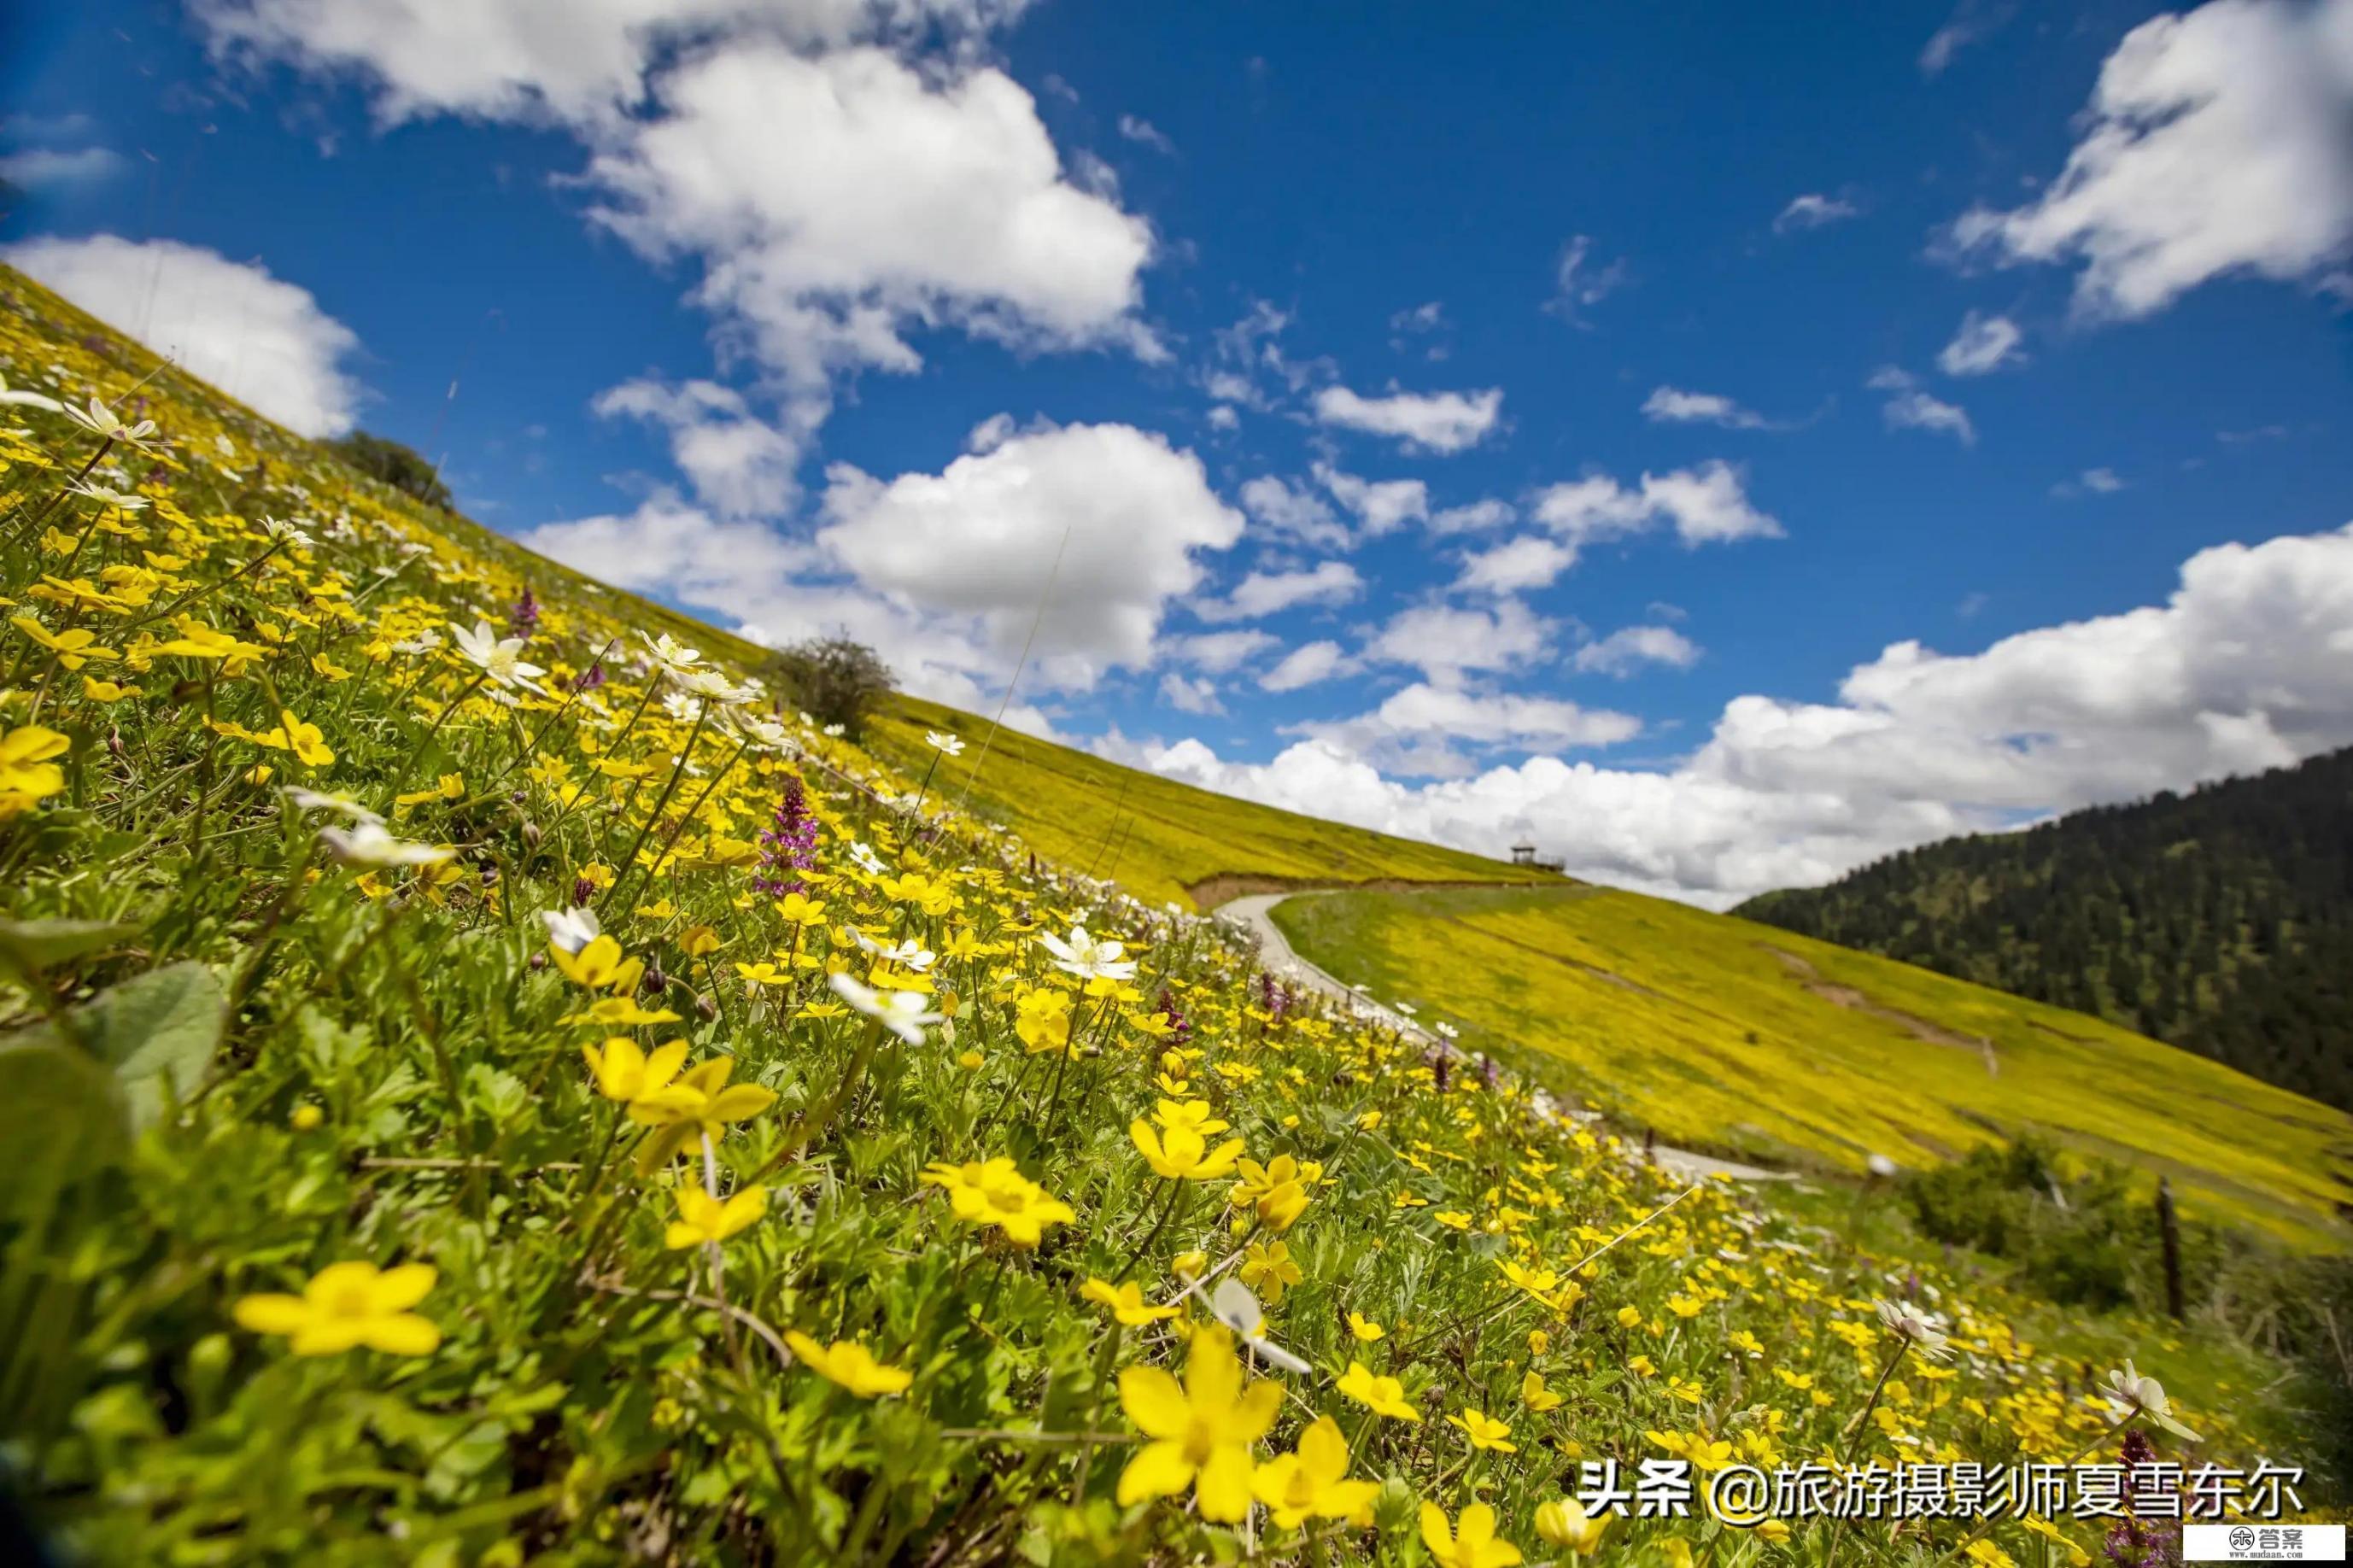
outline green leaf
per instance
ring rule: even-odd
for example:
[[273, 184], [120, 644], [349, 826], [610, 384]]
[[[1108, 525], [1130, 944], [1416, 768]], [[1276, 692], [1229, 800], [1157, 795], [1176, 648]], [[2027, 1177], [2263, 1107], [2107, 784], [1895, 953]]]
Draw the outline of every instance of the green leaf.
[[25, 920], [0, 919], [0, 959], [28, 978], [66, 961], [105, 947], [139, 932], [141, 924], [57, 918]]
[[0, 1148], [5, 1148], [16, 1178], [0, 1184], [0, 1215], [39, 1215], [54, 1194], [72, 1182], [120, 1162], [129, 1144], [129, 1131], [121, 1086], [105, 1068], [83, 1052], [62, 1044], [47, 1026], [36, 1026], [0, 1041], [0, 1083], [7, 1086], [0, 1098]]
[[166, 966], [114, 986], [74, 1015], [75, 1028], [84, 1045], [100, 1060], [111, 1066], [126, 1089], [133, 1127], [142, 1129], [155, 1119], [165, 1104], [164, 1079], [173, 1100], [185, 1099], [203, 1079], [220, 1043], [226, 1023], [227, 995], [217, 977], [208, 966], [191, 962]]

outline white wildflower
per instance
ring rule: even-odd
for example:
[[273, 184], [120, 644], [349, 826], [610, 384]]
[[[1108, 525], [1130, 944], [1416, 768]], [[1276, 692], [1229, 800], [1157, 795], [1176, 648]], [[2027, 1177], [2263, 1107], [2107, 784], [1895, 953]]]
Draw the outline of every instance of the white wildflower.
[[1210, 1311], [1219, 1321], [1235, 1332], [1261, 1360], [1293, 1375], [1307, 1373], [1311, 1364], [1268, 1339], [1263, 1332], [1263, 1311], [1255, 1294], [1237, 1279], [1229, 1275], [1220, 1281], [1209, 1301]]
[[520, 657], [525, 642], [520, 637], [500, 638], [487, 621], [479, 620], [470, 631], [450, 623], [449, 626], [459, 653], [501, 686], [520, 686], [535, 692], [543, 690], [533, 679], [546, 673], [543, 668], [528, 663]]
[[381, 826], [384, 820], [380, 815], [347, 795], [312, 791], [300, 786], [289, 786], [280, 792], [300, 810], [328, 810], [335, 812], [355, 823]]
[[1137, 967], [1135, 961], [1124, 961], [1124, 943], [1115, 940], [1092, 938], [1082, 925], [1072, 925], [1067, 942], [1050, 933], [1041, 933], [1037, 940], [1053, 954], [1056, 967], [1085, 980], [1103, 978], [1122, 982], [1133, 978]]
[[540, 917], [554, 944], [568, 954], [576, 955], [601, 934], [600, 921], [592, 909], [583, 907], [541, 911]]
[[923, 1026], [944, 1022], [944, 1014], [927, 1010], [926, 998], [919, 993], [870, 988], [846, 973], [837, 973], [829, 976], [831, 987], [841, 999], [858, 1012], [882, 1024], [907, 1045], [919, 1046], [924, 1041]]
[[679, 643], [665, 631], [657, 637], [648, 637], [642, 633], [638, 634], [658, 663], [672, 675], [682, 676], [692, 670], [702, 660], [700, 650]]
[[126, 423], [93, 395], [88, 402], [87, 410], [66, 404], [62, 410], [69, 418], [100, 437], [143, 449], [157, 433], [157, 426], [152, 419], [142, 420], [134, 424]]
[[322, 829], [318, 837], [338, 861], [345, 864], [378, 868], [440, 864], [455, 858], [455, 848], [401, 839], [391, 835], [379, 822], [360, 822], [348, 831], [333, 828]]
[[2145, 1415], [2158, 1426], [2189, 1442], [2201, 1441], [2199, 1435], [2173, 1418], [2166, 1392], [2157, 1380], [2138, 1373], [2133, 1362], [2128, 1358], [2121, 1370], [2111, 1370], [2101, 1391], [2110, 1408], [2112, 1419], [2121, 1425], [2137, 1414]]
[[1939, 1331], [1932, 1321], [1908, 1305], [1882, 1299], [1875, 1303], [1876, 1310], [1883, 1325], [1890, 1332], [1905, 1341], [1923, 1356], [1933, 1360], [1945, 1358], [1950, 1354], [1947, 1336]]

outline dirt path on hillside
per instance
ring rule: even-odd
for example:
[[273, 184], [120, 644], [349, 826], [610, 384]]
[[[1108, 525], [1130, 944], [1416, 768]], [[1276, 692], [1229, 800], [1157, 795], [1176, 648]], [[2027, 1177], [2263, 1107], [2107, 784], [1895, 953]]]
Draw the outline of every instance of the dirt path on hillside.
[[[1244, 926], [1260, 939], [1261, 966], [1334, 998], [1356, 1013], [1458, 1058], [1464, 1055], [1457, 1046], [1297, 954], [1271, 918], [1271, 909], [1288, 898], [1304, 893], [1365, 890], [1366, 884], [1342, 887], [1294, 888], [1283, 891], [1250, 893], [1230, 899], [1217, 906], [1213, 913]], [[1795, 1180], [1792, 1173], [1778, 1172], [1657, 1143], [1651, 1152], [1660, 1165], [1693, 1180], [1718, 1174], [1740, 1181]], [[1407, 887], [1427, 887], [1434, 884], [1403, 884]], [[1461, 884], [1490, 888], [1496, 884]]]
[[1765, 943], [1768, 952], [1783, 963], [1808, 991], [1835, 1005], [1862, 1012], [1901, 1027], [1924, 1042], [1975, 1052], [1981, 1056], [1989, 1077], [1999, 1077], [1999, 1056], [1989, 1037], [1966, 1037], [1899, 1009], [1877, 1003], [1857, 989], [1823, 980], [1815, 966], [1801, 955]]

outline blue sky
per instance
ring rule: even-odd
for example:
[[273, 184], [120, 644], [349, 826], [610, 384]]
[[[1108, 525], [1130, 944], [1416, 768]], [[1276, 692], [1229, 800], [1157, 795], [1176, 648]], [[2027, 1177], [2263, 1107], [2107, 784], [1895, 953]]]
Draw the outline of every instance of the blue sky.
[[15, 26], [0, 168], [26, 195], [0, 223], [14, 258], [299, 426], [375, 429], [438, 456], [474, 516], [599, 574], [778, 639], [839, 624], [877, 643], [917, 690], [993, 708], [1059, 552], [1062, 562], [1015, 710], [1023, 723], [1213, 787], [1485, 849], [1531, 835], [1591, 876], [1714, 903], [1831, 874], [1906, 843], [2272, 764], [2353, 739], [2353, 1], [2253, 0], [2167, 15], [2146, 5], [1085, 7], [1058, 0], [588, 0], [555, 29], [520, 0], [206, 0], [195, 5], [101, 3]]

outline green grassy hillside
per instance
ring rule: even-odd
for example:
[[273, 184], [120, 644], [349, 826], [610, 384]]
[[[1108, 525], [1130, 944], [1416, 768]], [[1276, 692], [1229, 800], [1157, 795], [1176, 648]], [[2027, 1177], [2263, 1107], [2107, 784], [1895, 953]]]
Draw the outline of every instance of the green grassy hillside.
[[2335, 1206], [2353, 1196], [2353, 1117], [2092, 1018], [1746, 921], [1624, 892], [1578, 890], [1320, 895], [1285, 900], [1273, 917], [1296, 949], [1321, 967], [1461, 1027], [1466, 1044], [1513, 1058], [1550, 1058], [1571, 1093], [1672, 1142], [1724, 1147], [1763, 1159], [1858, 1169], [1876, 1152], [1911, 1167], [1942, 1159], [1999, 1134], [2042, 1131], [2073, 1149], [2172, 1176], [2188, 1205], [2310, 1245], [2342, 1247], [2352, 1234]]
[[1000, 728], [983, 753], [988, 721], [903, 696], [894, 700], [871, 730], [871, 748], [902, 770], [920, 778], [935, 754], [923, 739], [927, 730], [955, 733], [969, 742], [963, 756], [941, 761], [931, 788], [937, 795], [1011, 828], [1038, 851], [1080, 871], [1119, 883], [1145, 900], [1196, 907], [1190, 890], [1213, 879], [1241, 879], [1257, 883], [1351, 884], [1383, 880], [1560, 885], [1553, 873], [1310, 817], [1226, 796]]
[[1820, 939], [1870, 951], [2109, 1019], [2341, 1108], [2353, 1109], [2353, 755], [2348, 749], [2255, 775], [2136, 803], [2080, 811], [2024, 832], [1953, 838], [1894, 855], [1821, 888], [1767, 893], [1736, 912]]

